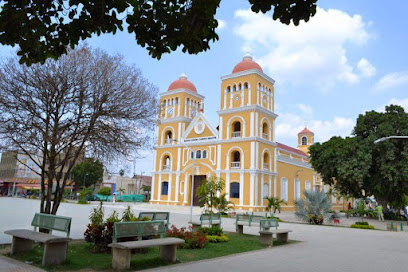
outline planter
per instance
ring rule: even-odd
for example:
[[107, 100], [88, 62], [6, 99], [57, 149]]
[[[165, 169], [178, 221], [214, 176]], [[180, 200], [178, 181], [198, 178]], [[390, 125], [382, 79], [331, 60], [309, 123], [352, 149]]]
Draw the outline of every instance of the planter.
[[392, 221], [391, 223], [387, 223], [387, 230], [390, 231], [398, 231], [398, 224], [394, 224]]

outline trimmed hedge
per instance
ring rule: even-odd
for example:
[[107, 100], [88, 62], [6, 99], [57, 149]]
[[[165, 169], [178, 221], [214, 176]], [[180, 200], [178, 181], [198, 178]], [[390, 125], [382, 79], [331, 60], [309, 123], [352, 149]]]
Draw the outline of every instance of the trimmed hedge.
[[226, 235], [216, 236], [211, 236], [209, 235], [207, 236], [208, 242], [213, 243], [228, 242], [229, 240], [229, 239]]
[[367, 222], [355, 222], [356, 225], [369, 225], [369, 223]]
[[364, 229], [375, 229], [373, 225], [363, 225], [353, 224], [349, 227], [351, 228]]

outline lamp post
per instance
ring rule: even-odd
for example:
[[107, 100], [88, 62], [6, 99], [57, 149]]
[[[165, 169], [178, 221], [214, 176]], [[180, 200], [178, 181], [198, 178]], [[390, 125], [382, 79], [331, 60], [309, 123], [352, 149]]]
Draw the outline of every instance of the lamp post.
[[86, 176], [90, 175], [88, 174], [90, 173], [86, 173], [84, 176], [83, 181], [83, 185], [86, 189], [86, 185], [85, 180]]
[[[191, 192], [190, 210], [190, 222], [192, 222], [193, 210], [193, 206], [194, 188], [194, 183], [195, 167], [195, 163], [196, 155], [195, 148], [192, 149], [188, 147], [188, 146], [181, 142], [179, 142], [182, 145], [186, 148], [191, 152], [192, 152], [193, 156], [192, 169], [192, 175]], [[173, 140], [173, 142], [178, 142], [178, 141], [177, 140]]]
[[383, 137], [378, 139], [374, 141], [374, 144], [376, 144], [380, 142], [389, 140], [390, 139], [404, 139], [408, 140], [408, 136], [390, 136], [386, 137]]

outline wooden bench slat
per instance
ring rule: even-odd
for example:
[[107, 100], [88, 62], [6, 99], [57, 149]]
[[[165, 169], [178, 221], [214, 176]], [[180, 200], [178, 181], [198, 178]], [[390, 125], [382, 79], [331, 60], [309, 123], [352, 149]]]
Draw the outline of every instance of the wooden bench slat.
[[3, 232], [6, 234], [11, 235], [16, 237], [30, 240], [42, 243], [56, 243], [69, 241], [71, 240], [70, 238], [62, 237], [44, 233], [23, 229], [18, 229], [16, 230], [10, 230]]
[[175, 245], [186, 243], [183, 239], [170, 237], [168, 238], [162, 238], [147, 240], [136, 241], [132, 241], [116, 243], [109, 244], [108, 246], [113, 248], [128, 249], [133, 249], [144, 248], [160, 246]]

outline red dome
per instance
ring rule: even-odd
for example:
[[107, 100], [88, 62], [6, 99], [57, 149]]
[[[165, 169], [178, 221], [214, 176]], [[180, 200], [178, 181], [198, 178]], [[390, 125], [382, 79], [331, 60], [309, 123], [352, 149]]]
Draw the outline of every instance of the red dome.
[[263, 71], [260, 65], [251, 59], [253, 58], [248, 54], [246, 54], [243, 58], [243, 60], [234, 67], [232, 73], [236, 73], [248, 70], [256, 69], [262, 72], [264, 72]]
[[313, 134], [314, 136], [314, 133], [305, 127], [305, 129], [304, 129], [300, 132], [297, 134]]
[[187, 81], [187, 76], [184, 74], [182, 74], [179, 79], [171, 83], [168, 89], [168, 91], [170, 91], [180, 89], [186, 89], [193, 92], [197, 93], [196, 87], [195, 87], [193, 83], [188, 80]]

